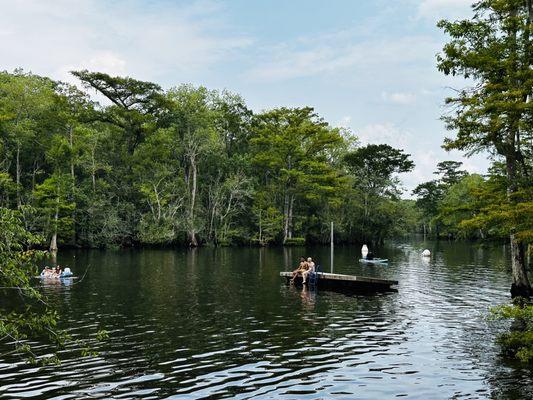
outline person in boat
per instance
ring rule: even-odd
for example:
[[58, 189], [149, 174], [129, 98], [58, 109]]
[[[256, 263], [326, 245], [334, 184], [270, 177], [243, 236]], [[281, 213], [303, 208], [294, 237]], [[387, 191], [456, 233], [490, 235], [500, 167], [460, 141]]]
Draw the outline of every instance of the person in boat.
[[55, 269], [55, 274], [56, 276], [60, 276], [62, 271], [61, 267], [58, 264]]
[[298, 268], [293, 271], [292, 270], [292, 274], [291, 283], [294, 283], [294, 279], [305, 271], [307, 271], [309, 267], [305, 257], [300, 257], [300, 262]]
[[45, 266], [45, 267], [41, 273], [42, 276], [47, 277], [52, 275], [53, 274], [53, 270], [47, 266]]
[[302, 272], [303, 284], [307, 284], [307, 279], [310, 273], [314, 273], [315, 271], [315, 264], [311, 257], [308, 257], [307, 260], [308, 269]]

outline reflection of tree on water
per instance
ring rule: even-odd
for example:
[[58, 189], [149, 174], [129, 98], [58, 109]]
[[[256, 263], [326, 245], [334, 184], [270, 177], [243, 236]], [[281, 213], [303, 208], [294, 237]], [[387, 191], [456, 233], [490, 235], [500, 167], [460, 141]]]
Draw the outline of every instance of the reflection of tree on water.
[[[517, 362], [498, 359], [487, 373], [486, 380], [491, 388], [491, 394], [492, 398], [501, 399], [533, 399], [533, 376], [531, 366], [527, 366], [521, 365]], [[520, 381], [520, 385], [516, 384]]]

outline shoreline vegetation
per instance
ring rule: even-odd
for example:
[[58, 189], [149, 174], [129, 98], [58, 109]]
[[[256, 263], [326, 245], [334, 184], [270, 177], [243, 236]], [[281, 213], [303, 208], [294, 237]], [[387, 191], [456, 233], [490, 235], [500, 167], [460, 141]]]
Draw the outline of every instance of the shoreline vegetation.
[[[413, 233], [423, 233], [432, 238], [506, 241], [509, 223], [514, 223], [527, 242], [531, 236], [531, 202], [520, 201], [511, 209], [507, 204], [505, 165], [498, 157], [487, 175], [469, 174], [455, 161], [439, 162], [435, 171], [436, 179], [420, 184], [413, 192], [417, 200], [404, 200], [398, 175], [413, 170], [414, 164], [407, 153], [386, 144], [360, 146], [355, 134], [345, 129], [332, 127], [310, 108], [281, 108], [254, 114], [239, 95], [186, 85], [164, 91], [157, 84], [84, 71], [74, 73], [84, 85], [86, 90], [18, 70], [0, 73], [0, 207], [17, 210], [27, 230], [43, 238], [40, 246], [55, 251], [62, 246], [76, 248], [259, 245], [298, 245], [330, 243], [330, 221], [334, 222], [336, 243], [380, 244], [386, 239]], [[107, 98], [106, 106], [93, 102], [89, 96], [91, 87]], [[503, 213], [483, 219], [496, 205]], [[526, 211], [526, 220], [508, 217]], [[531, 193], [521, 192], [525, 200]]]
[[[344, 129], [331, 127], [310, 108], [280, 108], [254, 114], [238, 95], [185, 85], [166, 90], [153, 83], [85, 71], [73, 72], [81, 81], [85, 90], [18, 70], [0, 73], [0, 149], [3, 161], [0, 165], [0, 207], [17, 210], [28, 230], [44, 237], [43, 245], [54, 251], [63, 246], [96, 248], [140, 246], [263, 245], [274, 244], [297, 245], [329, 242], [331, 220], [334, 224], [337, 242], [382, 243], [385, 239], [416, 230], [417, 212], [414, 201], [400, 199], [401, 190], [397, 175], [411, 170], [415, 166], [405, 151], [384, 144], [360, 146], [354, 134]], [[87, 92], [94, 89], [107, 98], [105, 106], [93, 102]]]

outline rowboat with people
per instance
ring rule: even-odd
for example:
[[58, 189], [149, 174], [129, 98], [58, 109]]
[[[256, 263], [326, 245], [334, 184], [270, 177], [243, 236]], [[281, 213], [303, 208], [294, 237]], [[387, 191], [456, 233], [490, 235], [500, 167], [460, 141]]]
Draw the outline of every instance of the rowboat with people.
[[41, 273], [40, 272], [39, 278], [44, 279], [57, 279], [68, 278], [73, 277], [73, 272], [67, 267], [63, 270], [59, 265], [54, 268], [46, 267], [45, 267]]

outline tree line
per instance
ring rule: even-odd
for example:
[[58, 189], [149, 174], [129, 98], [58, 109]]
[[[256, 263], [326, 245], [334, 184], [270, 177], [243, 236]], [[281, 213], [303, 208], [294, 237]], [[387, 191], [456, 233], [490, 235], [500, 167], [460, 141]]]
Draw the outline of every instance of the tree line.
[[[381, 243], [386, 238], [412, 231], [417, 222], [414, 201], [402, 200], [398, 174], [412, 170], [414, 165], [407, 154], [386, 144], [360, 146], [351, 131], [331, 126], [310, 107], [292, 108], [282, 107], [258, 113], [251, 112], [240, 95], [185, 84], [164, 91], [158, 84], [125, 77], [115, 77], [99, 72], [73, 71], [82, 84], [78, 87], [20, 70], [0, 73], [0, 207], [17, 210], [27, 230], [43, 237], [44, 245], [55, 251], [60, 246], [106, 247], [114, 246], [163, 245], [301, 244], [327, 242], [330, 222], [334, 222], [337, 241]], [[90, 97], [98, 93], [102, 105]]]

